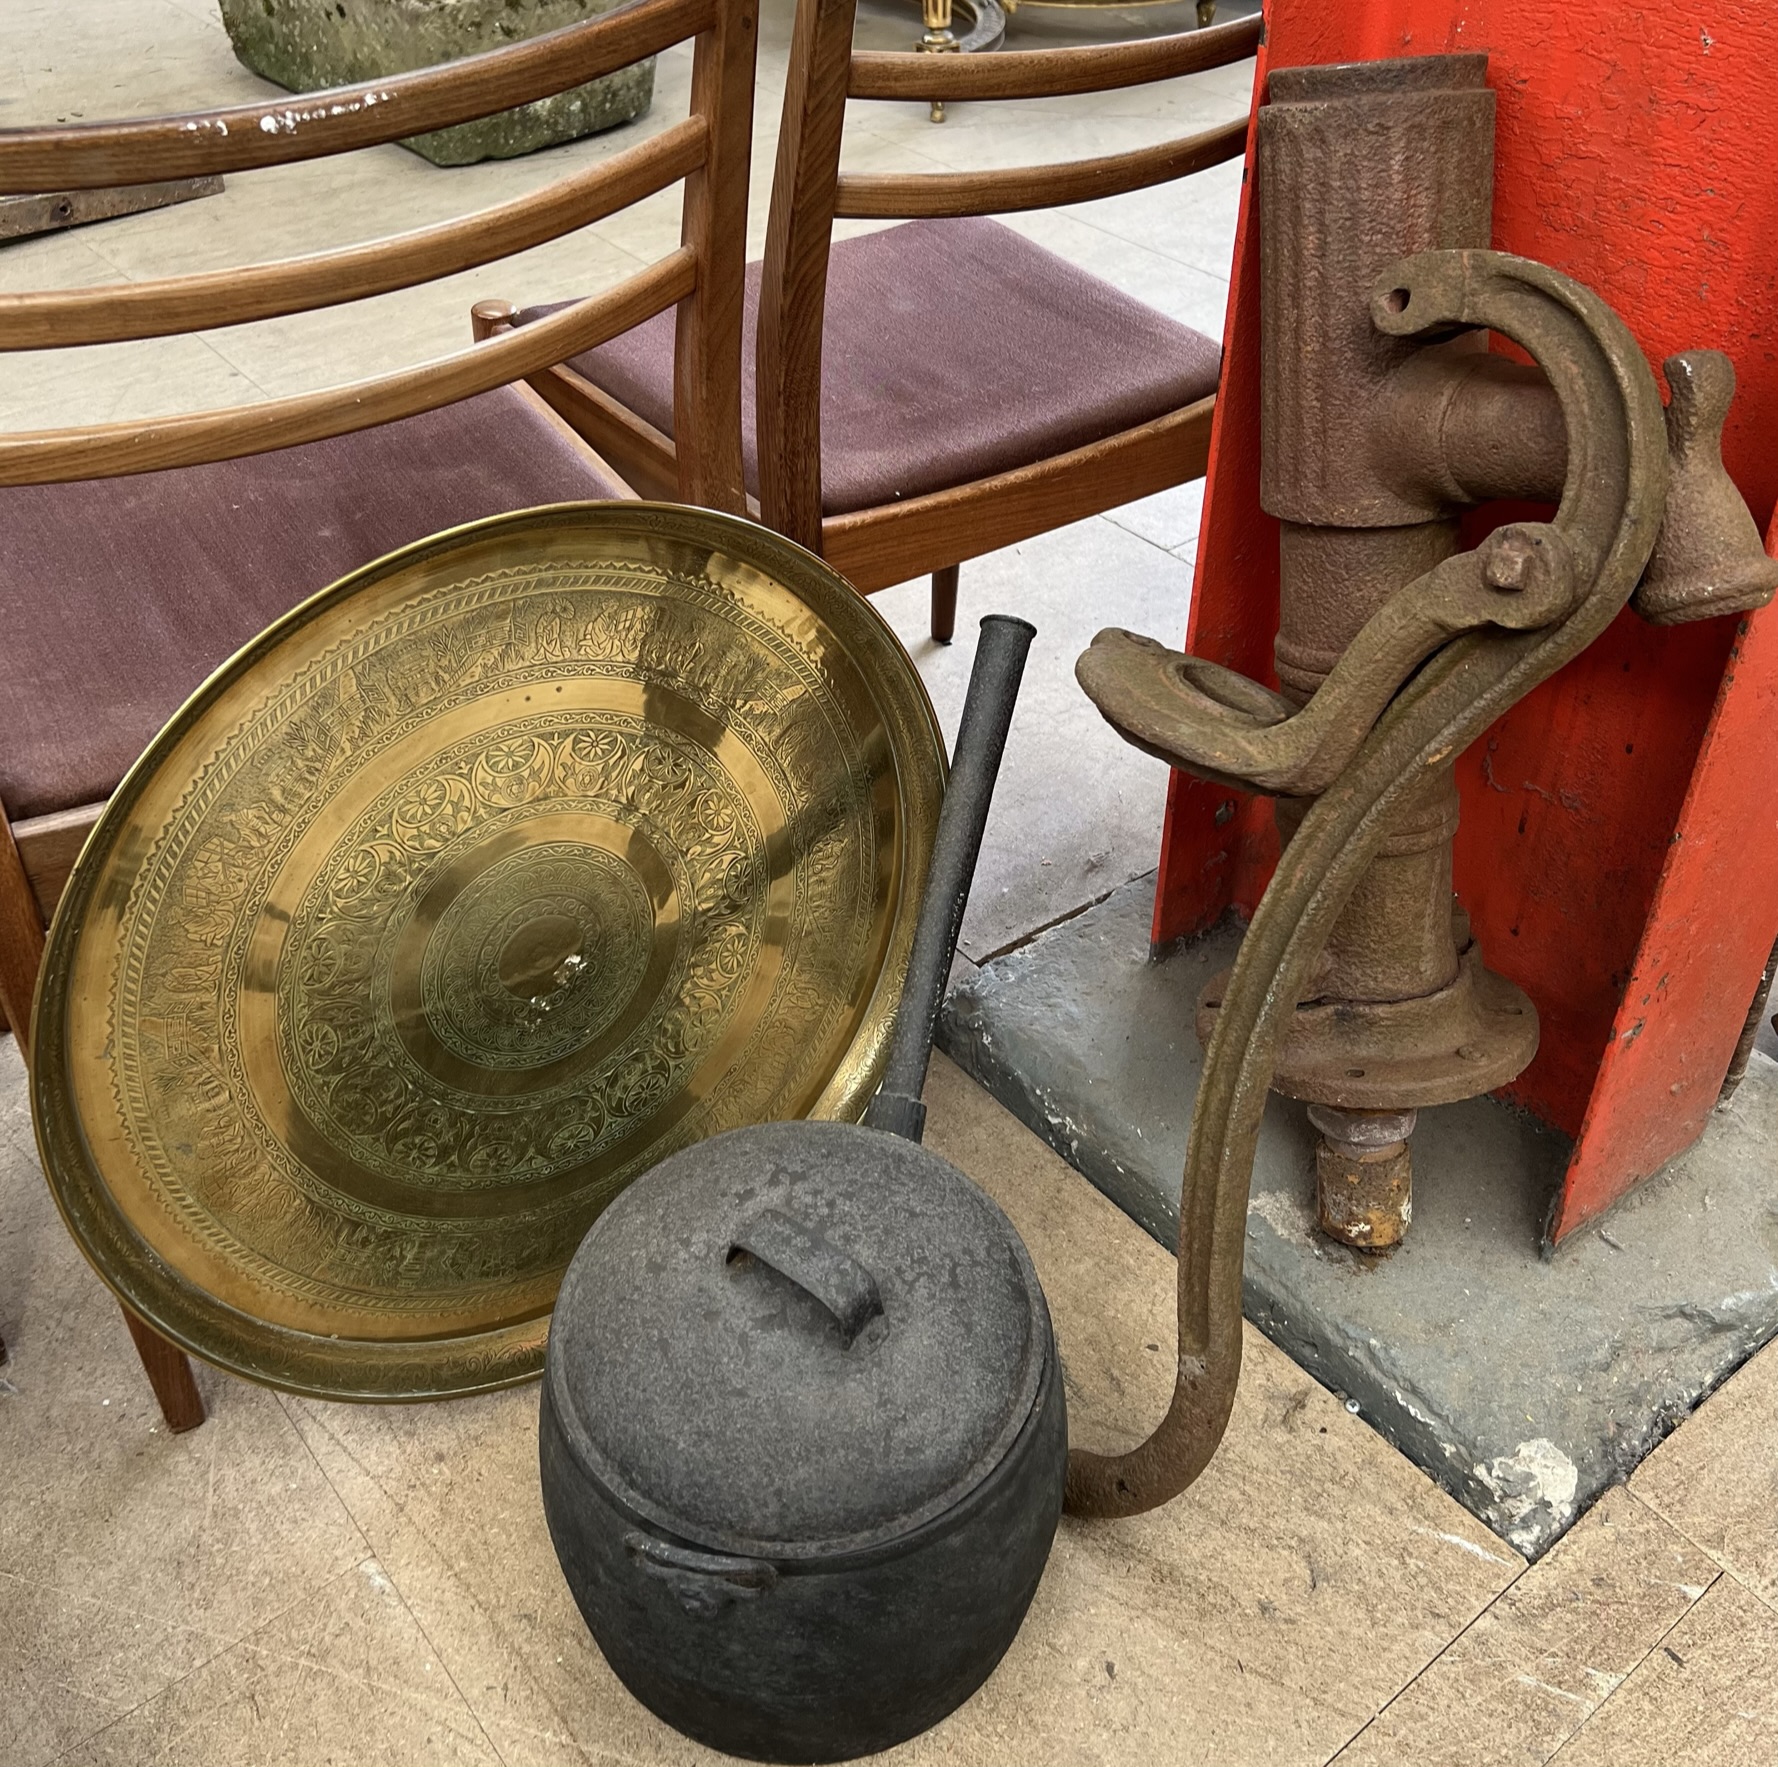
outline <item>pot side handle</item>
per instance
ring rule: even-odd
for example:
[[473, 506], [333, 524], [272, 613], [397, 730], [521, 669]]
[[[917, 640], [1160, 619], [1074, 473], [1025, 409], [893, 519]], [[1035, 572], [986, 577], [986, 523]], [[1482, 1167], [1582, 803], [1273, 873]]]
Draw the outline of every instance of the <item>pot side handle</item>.
[[836, 1322], [844, 1345], [849, 1348], [861, 1330], [884, 1311], [878, 1283], [870, 1271], [811, 1227], [773, 1208], [760, 1211], [735, 1232], [725, 1256], [730, 1265], [745, 1253], [790, 1281], [824, 1306]]
[[756, 1598], [777, 1583], [777, 1568], [768, 1561], [700, 1552], [633, 1529], [624, 1536], [625, 1551], [644, 1573], [666, 1583], [686, 1612], [695, 1616], [710, 1616], [736, 1601]]

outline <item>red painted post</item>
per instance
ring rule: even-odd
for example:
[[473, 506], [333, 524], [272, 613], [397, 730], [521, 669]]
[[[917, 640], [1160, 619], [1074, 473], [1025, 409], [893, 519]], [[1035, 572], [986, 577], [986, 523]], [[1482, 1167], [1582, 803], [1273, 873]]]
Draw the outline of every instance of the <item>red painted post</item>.
[[[1581, 1225], [1698, 1137], [1715, 1102], [1778, 923], [1778, 740], [1778, 621], [1770, 610], [1738, 623], [1716, 699], [1598, 1072], [1549, 1233], [1556, 1240]], [[1778, 556], [1777, 523], [1767, 537], [1767, 550]]]
[[[1577, 1139], [1550, 1233], [1559, 1240], [1696, 1139], [1709, 1113], [1778, 922], [1778, 609], [1751, 617], [1657, 631], [1627, 611], [1599, 644], [1506, 716], [1462, 761], [1456, 884], [1491, 964], [1535, 999], [1544, 1025], [1541, 1053], [1510, 1096]], [[1768, 162], [1766, 119], [1778, 111], [1778, 9], [1761, 0], [1720, 0], [1709, 15], [1630, 0], [1572, 0], [1546, 9], [1514, 0], [1372, 0], [1363, 7], [1271, 0], [1258, 89], [1270, 67], [1485, 49], [1498, 102], [1494, 245], [1546, 262], [1598, 290], [1623, 316], [1655, 365], [1682, 347], [1720, 347], [1735, 361], [1741, 386], [1724, 435], [1724, 460], [1763, 525], [1778, 489], [1778, 183]], [[1277, 614], [1276, 524], [1258, 510], [1257, 229], [1252, 223], [1244, 191], [1188, 648], [1266, 679]], [[1227, 907], [1249, 911], [1270, 872], [1266, 805], [1176, 777], [1170, 796], [1153, 930], [1157, 944], [1205, 928]]]

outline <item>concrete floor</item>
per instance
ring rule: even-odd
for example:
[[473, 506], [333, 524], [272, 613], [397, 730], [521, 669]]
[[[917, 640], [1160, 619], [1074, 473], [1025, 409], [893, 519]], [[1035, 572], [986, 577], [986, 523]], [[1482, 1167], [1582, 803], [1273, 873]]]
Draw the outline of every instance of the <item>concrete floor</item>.
[[[447, 1406], [363, 1410], [290, 1401], [203, 1371], [210, 1421], [179, 1439], [161, 1430], [116, 1311], [59, 1226], [35, 1165], [17, 1050], [0, 1039], [0, 1327], [13, 1353], [0, 1372], [0, 1763], [289, 1762], [661, 1763], [706, 1760], [623, 1696], [585, 1634], [550, 1556], [535, 1491], [535, 1388]], [[1230, 1438], [1200, 1483], [1163, 1513], [1116, 1525], [1065, 1525], [1031, 1617], [1001, 1670], [956, 1716], [895, 1758], [966, 1763], [1527, 1763], [1730, 1766], [1778, 1759], [1778, 1358], [1758, 1357], [1531, 1568], [1252, 1329]], [[1189, 601], [1198, 498], [1183, 489], [966, 567], [963, 612], [1025, 611], [1041, 631], [965, 938], [966, 956], [981, 963], [1148, 870], [1157, 845], [1165, 771], [1110, 736], [1072, 685], [1072, 657], [1102, 624], [1177, 636]], [[670, 197], [506, 264], [353, 308], [185, 339], [5, 361], [0, 424], [16, 429], [253, 399], [369, 374], [461, 346], [473, 298], [545, 300], [602, 286], [677, 238]], [[972, 1084], [942, 1060], [933, 1072], [930, 1141], [993, 1191], [1027, 1237], [1056, 1315], [1078, 1439], [1103, 1445], [1133, 1438], [1165, 1402], [1174, 1269], [1170, 1257]], [[688, 59], [666, 56], [651, 118], [612, 136], [524, 160], [443, 173], [397, 148], [231, 179], [222, 198], [0, 249], [0, 289], [105, 281], [314, 249], [486, 206], [667, 124], [684, 106]], [[0, 11], [0, 123], [73, 120], [258, 97], [268, 89], [234, 63], [208, 0], [14, 0]], [[1026, 107], [960, 107], [936, 130], [917, 107], [856, 107], [847, 164], [886, 171], [1108, 152], [1242, 112], [1248, 70], [1230, 69], [1163, 89]], [[1227, 166], [1178, 186], [1014, 224], [1200, 330], [1219, 332], [1240, 172]], [[924, 585], [880, 597], [953, 728], [970, 650], [924, 643]], [[752, 230], [759, 248], [790, 9], [767, 0]], [[912, 24], [886, 7], [863, 26], [873, 43], [904, 42]]]

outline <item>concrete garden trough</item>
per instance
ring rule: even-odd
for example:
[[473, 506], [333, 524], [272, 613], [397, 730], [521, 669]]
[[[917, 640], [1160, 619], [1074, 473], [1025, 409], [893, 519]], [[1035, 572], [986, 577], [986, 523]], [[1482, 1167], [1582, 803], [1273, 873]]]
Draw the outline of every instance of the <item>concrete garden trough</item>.
[[[251, 70], [293, 91], [314, 91], [453, 61], [570, 25], [612, 10], [622, 0], [220, 0], [221, 14], [237, 58]], [[621, 125], [645, 113], [653, 98], [654, 61], [650, 59], [550, 97], [478, 120], [409, 139], [402, 144], [439, 166], [462, 165], [485, 159], [512, 157]]]

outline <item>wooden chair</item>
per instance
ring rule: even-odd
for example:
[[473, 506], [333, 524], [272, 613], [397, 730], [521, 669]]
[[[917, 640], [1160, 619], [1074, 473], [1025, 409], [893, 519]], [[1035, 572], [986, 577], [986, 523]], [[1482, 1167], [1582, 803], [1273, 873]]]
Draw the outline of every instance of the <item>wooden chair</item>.
[[[764, 521], [821, 554], [865, 593], [932, 572], [934, 638], [952, 636], [959, 562], [1203, 475], [1220, 360], [1219, 347], [983, 216], [1089, 200], [1154, 185], [1239, 156], [1247, 119], [1149, 148], [1089, 160], [1003, 171], [857, 176], [838, 171], [846, 100], [1016, 99], [1111, 90], [1220, 66], [1251, 56], [1261, 35], [1259, 18], [1145, 42], [968, 57], [852, 52], [855, 0], [798, 0], [764, 263], [749, 265], [743, 393], [747, 483]], [[533, 387], [641, 488], [667, 484], [675, 468], [671, 316], [667, 316], [533, 378]], [[482, 334], [547, 322], [556, 309], [483, 305]], [[910, 224], [834, 244], [831, 227], [836, 218], [907, 218]]]
[[[480, 117], [575, 86], [690, 38], [695, 40], [690, 115], [647, 140], [502, 206], [419, 231], [303, 258], [138, 283], [0, 296], [0, 350], [48, 349], [209, 329], [355, 300], [459, 272], [578, 229], [683, 180], [682, 245], [616, 287], [527, 330], [418, 367], [315, 393], [159, 419], [0, 436], [0, 1007], [24, 1046], [47, 924], [81, 844], [122, 774], [197, 683], [274, 618], [349, 570], [444, 527], [507, 510], [572, 499], [635, 495], [518, 382], [671, 307], [678, 320], [672, 394], [678, 431], [697, 440], [677, 456], [671, 489], [681, 500], [741, 511], [740, 328], [757, 0], [641, 0], [615, 13], [479, 57], [328, 93], [203, 113], [101, 124], [0, 131], [0, 194], [77, 189], [244, 170], [350, 151]], [[125, 1312], [168, 1424], [179, 1431], [203, 1420], [186, 1356]]]

